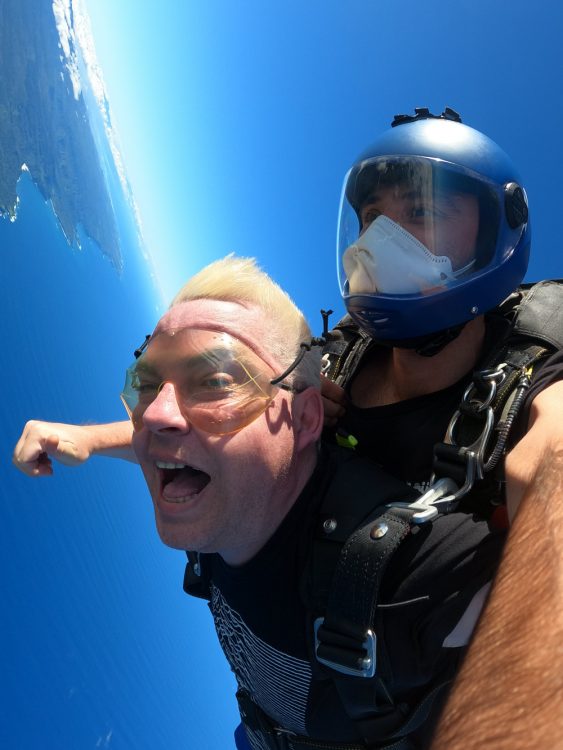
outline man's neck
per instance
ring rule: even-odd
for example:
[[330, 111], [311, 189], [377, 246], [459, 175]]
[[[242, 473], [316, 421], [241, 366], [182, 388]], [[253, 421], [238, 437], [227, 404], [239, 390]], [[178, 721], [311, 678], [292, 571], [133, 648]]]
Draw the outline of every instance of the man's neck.
[[413, 350], [396, 348], [390, 349], [379, 348], [362, 366], [352, 385], [351, 392], [351, 400], [354, 405], [364, 408], [391, 404], [445, 389], [459, 380], [475, 366], [481, 352], [485, 333], [484, 317], [480, 317], [466, 324], [457, 338], [432, 357], [425, 357], [418, 354]]
[[275, 533], [300, 497], [315, 470], [318, 459], [317, 445], [310, 445], [292, 463], [287, 472], [279, 480], [278, 485], [270, 496], [264, 498], [264, 502], [261, 508], [263, 512], [258, 523], [256, 516], [252, 535], [247, 536], [242, 533], [237, 535], [233, 545], [222, 549], [205, 551], [217, 551], [227, 564], [233, 567], [238, 567], [250, 561], [265, 545]]

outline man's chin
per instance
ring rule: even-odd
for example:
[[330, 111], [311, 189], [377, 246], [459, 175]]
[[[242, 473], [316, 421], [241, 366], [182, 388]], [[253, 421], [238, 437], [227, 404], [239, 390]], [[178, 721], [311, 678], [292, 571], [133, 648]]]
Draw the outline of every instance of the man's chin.
[[160, 539], [163, 544], [170, 548], [184, 551], [188, 550], [193, 551], [197, 551], [192, 543], [194, 540], [188, 536], [179, 535], [165, 525], [159, 524], [157, 521], [157, 531]]
[[209, 542], [202, 533], [198, 534], [193, 526], [186, 528], [182, 528], [179, 524], [171, 523], [170, 520], [159, 517], [158, 511], [155, 512], [157, 532], [162, 543], [168, 547], [179, 550], [184, 551], [204, 552], [208, 551]]

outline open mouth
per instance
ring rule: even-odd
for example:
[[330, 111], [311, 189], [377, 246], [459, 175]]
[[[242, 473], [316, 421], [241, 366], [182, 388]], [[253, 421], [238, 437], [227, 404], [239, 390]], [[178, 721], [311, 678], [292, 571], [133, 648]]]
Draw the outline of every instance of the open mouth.
[[210, 477], [207, 473], [185, 464], [173, 463], [157, 461], [156, 465], [159, 470], [161, 478], [161, 493], [163, 498], [167, 501], [177, 503], [185, 502], [200, 493], [207, 485], [210, 481]]

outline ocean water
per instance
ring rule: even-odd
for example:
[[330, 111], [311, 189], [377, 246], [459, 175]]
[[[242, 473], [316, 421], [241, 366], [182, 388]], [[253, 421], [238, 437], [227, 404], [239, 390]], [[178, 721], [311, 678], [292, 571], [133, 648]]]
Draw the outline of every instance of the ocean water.
[[27, 419], [82, 423], [120, 420], [126, 416], [118, 397], [133, 353], [164, 310], [150, 262], [143, 251], [131, 199], [114, 160], [103, 112], [84, 78], [79, 94], [65, 48], [85, 67], [70, 33], [64, 39], [52, 9], [66, 7], [61, 1], [3, 0], [0, 39], [0, 592], [0, 744], [1, 750], [81, 750], [88, 747], [122, 750], [214, 750], [233, 747], [232, 732], [238, 721], [234, 698], [234, 682], [219, 647], [206, 603], [188, 598], [181, 589], [186, 556], [163, 546], [157, 537], [150, 498], [137, 465], [97, 458], [76, 469], [55, 465], [54, 477], [31, 479], [18, 472], [10, 462], [14, 446]]

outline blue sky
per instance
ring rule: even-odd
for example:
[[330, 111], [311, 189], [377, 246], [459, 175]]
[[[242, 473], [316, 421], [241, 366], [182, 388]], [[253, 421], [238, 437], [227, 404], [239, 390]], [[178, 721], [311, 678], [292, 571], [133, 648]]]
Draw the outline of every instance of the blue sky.
[[141, 217], [146, 244], [153, 255], [168, 298], [203, 263], [232, 251], [256, 256], [316, 322], [320, 306], [340, 309], [334, 255], [336, 214], [343, 174], [355, 157], [397, 114], [422, 105], [439, 112], [447, 104], [460, 112], [466, 123], [482, 130], [503, 146], [520, 168], [531, 201], [534, 233], [531, 278], [561, 274], [556, 252], [562, 235], [558, 209], [561, 190], [555, 167], [563, 162], [563, 146], [559, 136], [561, 107], [552, 83], [563, 69], [560, 36], [563, 12], [556, 0], [546, 0], [532, 9], [524, 0], [391, 1], [263, 2], [256, 0], [193, 2], [180, 1], [88, 0], [97, 51], [103, 69], [115, 127]]

